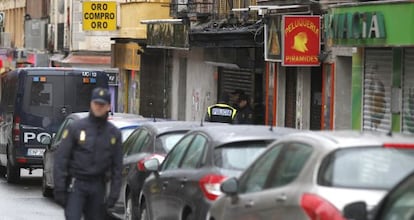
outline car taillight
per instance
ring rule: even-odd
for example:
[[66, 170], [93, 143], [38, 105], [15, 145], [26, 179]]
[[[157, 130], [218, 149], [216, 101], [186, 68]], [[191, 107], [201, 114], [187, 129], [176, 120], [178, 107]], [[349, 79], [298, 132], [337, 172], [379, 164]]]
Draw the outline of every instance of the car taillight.
[[311, 220], [345, 220], [340, 211], [330, 203], [324, 199], [314, 194], [306, 193], [302, 195], [301, 202], [301, 206], [302, 208]]
[[385, 143], [384, 142], [383, 147], [388, 148], [394, 148], [409, 149], [414, 149], [414, 144], [408, 143]]
[[206, 198], [213, 201], [217, 199], [217, 197], [221, 195], [220, 186], [220, 184], [224, 181], [226, 177], [221, 175], [211, 174], [210, 174], [201, 178], [199, 182], [201, 189], [204, 194]]
[[13, 127], [12, 133], [13, 137], [13, 140], [17, 142], [19, 141], [20, 135], [20, 117], [16, 116], [15, 118], [14, 116]]
[[137, 169], [140, 171], [144, 171], [142, 172], [146, 171], [144, 164], [145, 162], [146, 161], [150, 159], [157, 159], [161, 165], [161, 163], [162, 163], [165, 157], [165, 156], [157, 154], [153, 154], [153, 155], [148, 156], [142, 159], [137, 162]]

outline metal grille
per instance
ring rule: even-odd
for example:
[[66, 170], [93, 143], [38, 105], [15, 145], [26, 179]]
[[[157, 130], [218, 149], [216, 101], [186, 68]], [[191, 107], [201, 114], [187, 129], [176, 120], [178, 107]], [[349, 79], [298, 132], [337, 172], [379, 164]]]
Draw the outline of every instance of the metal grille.
[[237, 89], [243, 90], [246, 94], [252, 97], [252, 93], [254, 88], [253, 75], [252, 70], [250, 69], [231, 69], [221, 68], [220, 71], [220, 95], [227, 94], [231, 93], [232, 92]]
[[391, 130], [391, 94], [392, 72], [392, 62], [393, 58], [391, 49], [366, 49], [365, 56], [365, 66], [364, 81], [363, 85], [364, 89], [363, 100], [363, 130], [376, 130], [384, 132], [387, 132]]
[[410, 49], [405, 49], [404, 54], [404, 72], [403, 79], [402, 100], [403, 104], [402, 115], [402, 131], [405, 133], [414, 133], [414, 48], [408, 48]]

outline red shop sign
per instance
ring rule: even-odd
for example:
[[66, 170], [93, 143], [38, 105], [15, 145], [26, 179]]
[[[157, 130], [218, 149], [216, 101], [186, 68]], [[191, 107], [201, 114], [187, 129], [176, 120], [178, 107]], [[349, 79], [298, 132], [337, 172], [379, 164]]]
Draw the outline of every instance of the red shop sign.
[[282, 41], [283, 39], [283, 54], [282, 65], [287, 66], [316, 66], [320, 65], [318, 58], [319, 53], [320, 55], [320, 16], [284, 16], [283, 18]]

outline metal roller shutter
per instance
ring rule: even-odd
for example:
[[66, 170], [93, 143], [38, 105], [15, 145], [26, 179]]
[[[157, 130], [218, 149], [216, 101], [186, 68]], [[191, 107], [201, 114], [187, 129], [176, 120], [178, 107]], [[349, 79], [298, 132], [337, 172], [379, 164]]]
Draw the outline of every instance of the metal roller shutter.
[[414, 48], [408, 48], [410, 49], [405, 49], [404, 54], [404, 70], [403, 79], [402, 100], [403, 104], [402, 115], [402, 131], [405, 133], [414, 133]]
[[364, 85], [363, 104], [363, 130], [376, 130], [386, 132], [391, 131], [391, 96], [392, 74], [392, 50], [387, 48], [381, 49], [374, 49], [368, 48], [365, 53], [364, 80], [363, 87]]
[[254, 90], [253, 70], [249, 69], [233, 69], [221, 68], [220, 73], [220, 94], [230, 93], [237, 89], [243, 90], [244, 92], [252, 98], [252, 94]]

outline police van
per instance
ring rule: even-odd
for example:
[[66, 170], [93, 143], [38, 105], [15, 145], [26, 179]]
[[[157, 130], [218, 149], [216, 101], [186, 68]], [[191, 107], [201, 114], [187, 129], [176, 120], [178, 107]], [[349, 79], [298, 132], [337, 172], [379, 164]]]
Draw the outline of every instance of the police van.
[[42, 160], [45, 147], [42, 143], [42, 138], [46, 136], [53, 136], [67, 115], [73, 112], [88, 111], [90, 106], [90, 98], [92, 91], [95, 87], [101, 87], [108, 88], [108, 78], [105, 72], [90, 69], [47, 67], [35, 68], [23, 68], [12, 71], [2, 75], [1, 80], [0, 121], [0, 174], [6, 176], [8, 182], [14, 183], [20, 181], [20, 169], [23, 168], [29, 169], [29, 174], [33, 169], [42, 168]]

